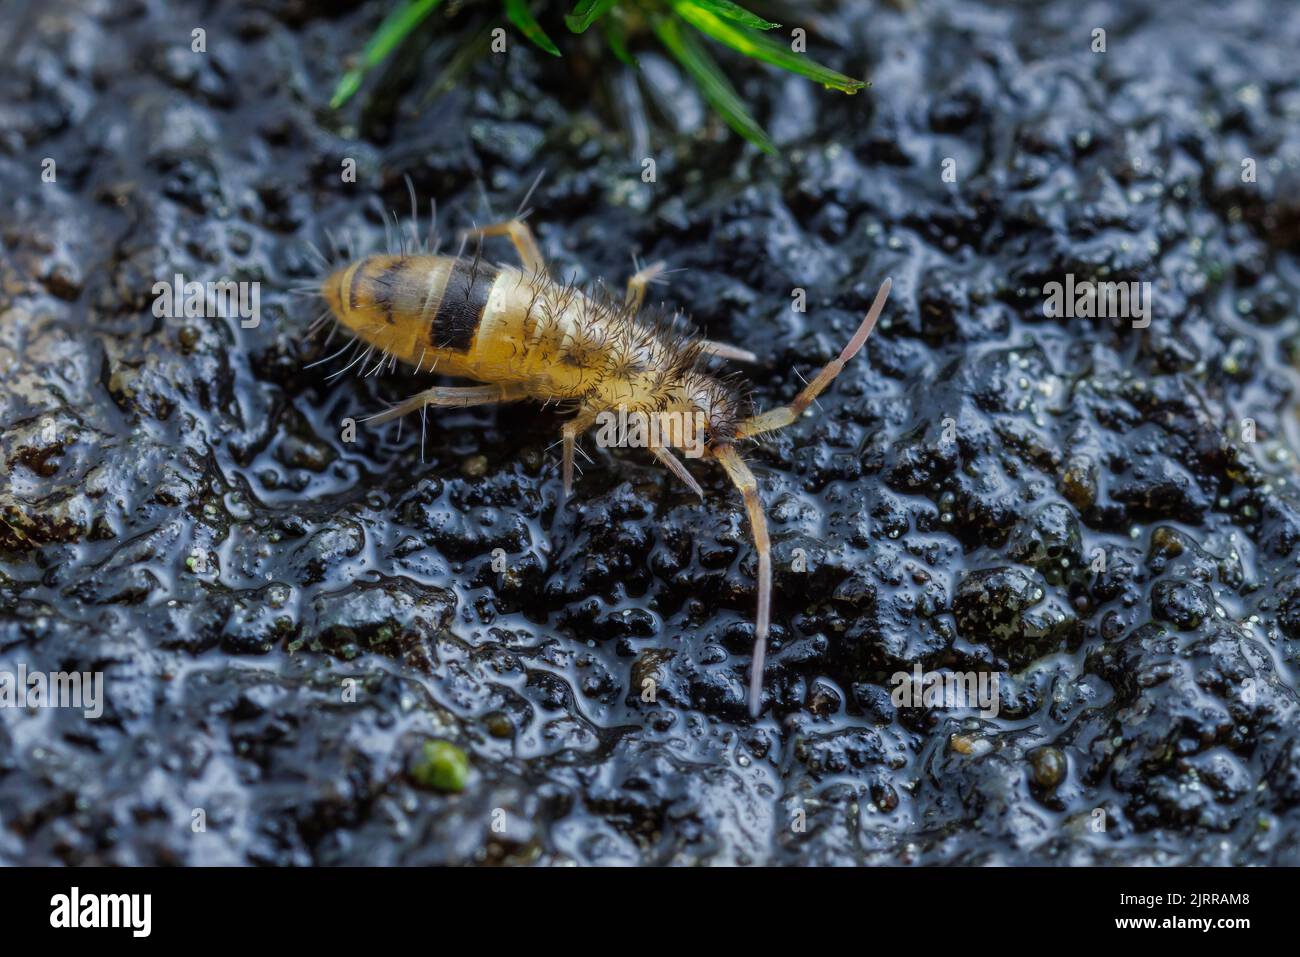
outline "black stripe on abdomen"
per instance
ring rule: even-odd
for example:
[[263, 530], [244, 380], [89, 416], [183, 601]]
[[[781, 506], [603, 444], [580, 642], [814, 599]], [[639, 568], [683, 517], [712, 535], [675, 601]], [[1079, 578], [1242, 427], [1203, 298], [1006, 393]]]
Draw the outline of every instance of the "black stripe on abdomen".
[[386, 323], [391, 325], [395, 323], [394, 304], [398, 297], [403, 274], [409, 272], [410, 268], [406, 260], [400, 260], [388, 266], [380, 273], [372, 277], [373, 287], [373, 299], [376, 306], [383, 310]]
[[481, 261], [457, 259], [452, 266], [445, 291], [432, 323], [429, 335], [430, 343], [435, 347], [466, 353], [470, 350], [482, 319], [491, 289], [498, 275], [497, 268]]
[[359, 284], [365, 271], [366, 262], [362, 261], [353, 267], [347, 293], [347, 303], [350, 311], [354, 311], [358, 310], [360, 306], [359, 291]]

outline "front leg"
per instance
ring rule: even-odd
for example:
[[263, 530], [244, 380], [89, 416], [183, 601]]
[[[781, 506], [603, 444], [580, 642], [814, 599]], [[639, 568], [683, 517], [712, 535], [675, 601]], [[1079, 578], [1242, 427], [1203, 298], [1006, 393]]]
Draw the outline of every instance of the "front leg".
[[757, 355], [749, 351], [726, 343], [710, 340], [704, 340], [700, 343], [704, 354], [716, 356], [720, 358], [754, 364], [760, 360]]

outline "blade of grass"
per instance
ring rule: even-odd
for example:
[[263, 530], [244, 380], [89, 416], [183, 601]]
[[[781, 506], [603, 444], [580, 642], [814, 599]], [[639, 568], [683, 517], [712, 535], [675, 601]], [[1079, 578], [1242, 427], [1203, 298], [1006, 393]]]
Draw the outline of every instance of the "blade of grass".
[[769, 30], [778, 28], [782, 25], [765, 20], [749, 11], [730, 0], [691, 0], [692, 3], [722, 17], [730, 19], [749, 27], [761, 30]]
[[393, 10], [382, 22], [363, 49], [359, 65], [346, 72], [339, 82], [330, 101], [331, 108], [337, 108], [347, 101], [359, 88], [366, 73], [385, 59], [401, 41], [407, 37], [443, 0], [409, 0], [405, 5]]
[[508, 19], [530, 40], [540, 48], [556, 57], [561, 57], [561, 52], [542, 29], [530, 10], [525, 0], [505, 0], [505, 7]]
[[852, 94], [864, 88], [867, 84], [825, 67], [805, 56], [795, 53], [785, 45], [766, 36], [737, 26], [703, 8], [693, 0], [672, 0], [672, 7], [682, 18], [702, 32], [744, 54], [817, 81], [828, 87]]
[[703, 47], [690, 32], [683, 30], [681, 21], [675, 17], [655, 15], [652, 22], [657, 35], [666, 48], [693, 77], [707, 101], [737, 133], [767, 153], [777, 155], [776, 148], [749, 112], [730, 83]]
[[625, 30], [621, 17], [614, 16], [602, 22], [602, 31], [611, 50], [618, 59], [628, 66], [635, 70], [639, 70], [639, 62], [630, 52], [627, 46]]
[[613, 7], [618, 0], [581, 0], [565, 18], [566, 25], [572, 32], [581, 34], [589, 28], [591, 24], [601, 17]]
[[487, 53], [491, 42], [490, 34], [480, 31], [474, 36], [464, 43], [457, 42], [455, 51], [447, 60], [446, 66], [441, 70], [420, 101], [420, 108], [426, 108], [439, 96], [452, 90], [468, 71], [475, 60]]

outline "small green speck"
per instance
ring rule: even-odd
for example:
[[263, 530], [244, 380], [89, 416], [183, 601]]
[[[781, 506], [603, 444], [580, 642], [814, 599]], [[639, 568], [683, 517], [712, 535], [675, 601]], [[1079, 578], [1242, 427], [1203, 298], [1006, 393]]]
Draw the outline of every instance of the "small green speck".
[[433, 740], [425, 742], [421, 755], [412, 769], [412, 776], [419, 785], [437, 790], [458, 792], [463, 790], [467, 782], [470, 768], [467, 757], [461, 749], [446, 741]]

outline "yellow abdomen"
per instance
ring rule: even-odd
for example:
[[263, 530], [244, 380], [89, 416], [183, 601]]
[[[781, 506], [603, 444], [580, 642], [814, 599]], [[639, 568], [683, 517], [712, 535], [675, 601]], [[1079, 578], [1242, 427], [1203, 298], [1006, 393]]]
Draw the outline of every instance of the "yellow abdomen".
[[643, 404], [661, 370], [668, 345], [611, 304], [597, 303], [580, 292], [511, 267], [495, 266], [476, 259], [427, 255], [376, 255], [357, 261], [329, 275], [321, 290], [333, 313], [345, 327], [381, 355], [393, 356], [419, 370], [468, 378], [485, 383], [522, 385], [531, 396], [543, 400], [601, 394], [603, 404]]

